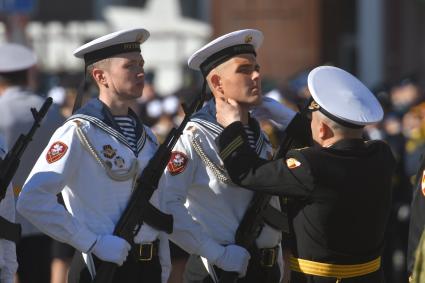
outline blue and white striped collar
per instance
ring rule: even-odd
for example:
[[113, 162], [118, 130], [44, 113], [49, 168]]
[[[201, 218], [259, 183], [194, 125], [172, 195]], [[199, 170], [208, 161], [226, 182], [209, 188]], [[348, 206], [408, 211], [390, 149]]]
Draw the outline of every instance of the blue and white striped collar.
[[[128, 142], [121, 129], [118, 125], [114, 119], [112, 114], [107, 106], [101, 102], [98, 98], [94, 98], [90, 100], [70, 117], [66, 120], [81, 119], [86, 120], [92, 123], [110, 135], [118, 139], [122, 143], [131, 149], [132, 149], [131, 145]], [[131, 116], [135, 122], [136, 137], [137, 141], [137, 150], [136, 155], [143, 147], [146, 141], [146, 132], [143, 125], [140, 121], [136, 114], [129, 108], [129, 116]]]
[[[224, 128], [220, 125], [218, 123], [216, 119], [216, 110], [215, 101], [213, 97], [199, 111], [192, 115], [190, 121], [194, 122], [200, 125], [207, 130], [211, 132], [216, 136], [217, 136], [222, 132]], [[264, 134], [261, 130], [259, 122], [250, 116], [249, 121], [249, 128], [253, 131], [254, 135], [254, 139], [256, 140], [256, 149], [257, 153], [260, 153], [265, 142], [267, 142], [267, 139], [265, 139]]]

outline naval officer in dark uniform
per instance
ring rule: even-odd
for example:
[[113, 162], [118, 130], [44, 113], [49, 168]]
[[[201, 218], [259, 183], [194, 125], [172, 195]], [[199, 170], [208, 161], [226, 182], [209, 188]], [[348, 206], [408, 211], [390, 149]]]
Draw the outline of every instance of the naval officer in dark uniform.
[[315, 146], [289, 151], [283, 159], [270, 161], [259, 158], [250, 147], [242, 125], [246, 114], [235, 101], [228, 99], [217, 100], [217, 121], [226, 128], [217, 139], [221, 150], [221, 156], [232, 181], [251, 190], [292, 197], [296, 199], [296, 204], [288, 210], [293, 237], [289, 245], [292, 253], [289, 262], [291, 273], [291, 282], [301, 283], [306, 282], [383, 282], [384, 278], [380, 262], [391, 202], [391, 179], [395, 164], [394, 158], [388, 145], [381, 141], [365, 141], [362, 137], [364, 126], [382, 120], [383, 111], [379, 103], [370, 91], [357, 79], [345, 71], [335, 67], [323, 66], [315, 69], [309, 74], [308, 86], [314, 100], [311, 104], [312, 116], [311, 128]]

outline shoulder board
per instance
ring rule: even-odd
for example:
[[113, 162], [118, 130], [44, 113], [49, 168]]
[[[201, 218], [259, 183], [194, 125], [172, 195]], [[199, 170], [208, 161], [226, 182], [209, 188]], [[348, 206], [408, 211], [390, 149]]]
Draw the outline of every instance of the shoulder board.
[[311, 147], [306, 146], [308, 147], [296, 148], [293, 150], [301, 151], [309, 148]]

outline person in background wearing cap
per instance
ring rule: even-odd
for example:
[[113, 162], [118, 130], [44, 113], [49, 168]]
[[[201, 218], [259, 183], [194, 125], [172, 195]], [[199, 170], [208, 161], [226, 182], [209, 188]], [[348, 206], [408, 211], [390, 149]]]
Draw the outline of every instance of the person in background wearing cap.
[[[29, 220], [47, 234], [60, 241], [68, 243], [77, 250], [70, 268], [68, 283], [91, 282], [100, 261], [112, 262], [120, 266], [114, 274], [113, 282], [166, 282], [170, 270], [168, 241], [163, 234], [144, 224], [135, 236], [133, 247], [125, 240], [113, 234], [114, 229], [130, 198], [135, 180], [155, 152], [158, 145], [154, 136], [148, 127], [143, 125], [129, 107], [142, 94], [144, 83], [144, 59], [141, 54], [140, 45], [149, 38], [149, 32], [142, 28], [118, 31], [98, 38], [78, 48], [74, 53], [77, 58], [84, 58], [87, 72], [99, 89], [99, 97], [90, 100], [70, 117], [54, 134], [38, 160], [25, 184], [17, 204], [17, 209]], [[56, 202], [56, 195], [61, 191], [67, 210]]]
[[[44, 102], [44, 99], [30, 90], [31, 79], [37, 59], [35, 53], [23, 45], [12, 43], [0, 44], [0, 132], [5, 136], [7, 146], [11, 148], [21, 134], [27, 134], [34, 122], [31, 108], [39, 109]], [[17, 212], [15, 221], [22, 225], [22, 237], [17, 246], [17, 257], [19, 265], [17, 273], [20, 283], [44, 283], [50, 281], [50, 267], [51, 259], [50, 254], [51, 238], [43, 234]], [[17, 197], [23, 185], [39, 155], [47, 144], [51, 135], [62, 124], [64, 120], [55, 106], [51, 106], [40, 127], [35, 134], [29, 146], [21, 158], [20, 165], [11, 182]]]
[[312, 113], [311, 132], [316, 145], [309, 147], [289, 151], [284, 159], [269, 161], [260, 157], [252, 150], [244, 128], [246, 122], [247, 112], [239, 103], [231, 99], [217, 100], [217, 120], [225, 128], [217, 139], [225, 167], [234, 183], [255, 191], [292, 197], [296, 199], [296, 205], [288, 211], [295, 240], [290, 243], [292, 253], [290, 257], [291, 282], [385, 282], [380, 262], [391, 203], [391, 180], [395, 164], [395, 160], [388, 145], [381, 141], [366, 141], [362, 138], [364, 126], [382, 120], [383, 111], [379, 103], [370, 91], [357, 79], [345, 71], [335, 67], [323, 66], [311, 71], [308, 78], [308, 86], [314, 100], [310, 105]]
[[[15, 242], [0, 238], [0, 282], [5, 283], [13, 283], [18, 266], [16, 255], [16, 247]], [[0, 217], [10, 222], [15, 222], [15, 203], [13, 194], [13, 190], [10, 184], [5, 194], [5, 198], [0, 201]], [[7, 152], [6, 144], [4, 138], [0, 133], [0, 158], [4, 158]], [[0, 224], [0, 229], [4, 229], [3, 228]]]
[[[164, 209], [173, 214], [174, 226], [170, 239], [191, 254], [184, 277], [184, 282], [217, 282], [222, 271], [237, 272], [241, 278], [238, 282], [280, 282], [282, 275], [282, 258], [280, 246], [282, 232], [266, 224], [256, 240], [256, 246], [249, 250], [234, 244], [236, 231], [253, 196], [253, 193], [232, 183], [222, 165], [221, 157], [214, 141], [223, 129], [217, 122], [215, 116], [215, 101], [229, 93], [233, 99], [248, 106], [254, 106], [261, 103], [261, 78], [255, 50], [260, 47], [263, 39], [262, 31], [247, 29], [232, 32], [215, 39], [194, 53], [188, 60], [189, 67], [201, 71], [205, 79], [203, 92], [207, 82], [214, 97], [198, 112], [192, 116], [185, 130], [174, 148], [168, 165], [160, 182], [161, 193]], [[264, 158], [271, 157], [272, 149], [269, 141], [261, 130], [257, 121], [252, 118], [245, 129], [249, 134], [250, 141], [256, 153]], [[296, 113], [284, 109], [281, 113], [283, 124], [289, 122]], [[274, 196], [269, 203], [280, 215], [279, 199]], [[280, 104], [275, 102], [275, 106]]]

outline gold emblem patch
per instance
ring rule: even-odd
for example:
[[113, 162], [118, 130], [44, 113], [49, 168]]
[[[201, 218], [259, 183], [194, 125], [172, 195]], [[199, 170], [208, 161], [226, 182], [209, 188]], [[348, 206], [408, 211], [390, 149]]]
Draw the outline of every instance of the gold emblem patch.
[[113, 149], [111, 145], [104, 145], [103, 148], [103, 150], [101, 151], [103, 155], [107, 158], [112, 159], [114, 156], [115, 158], [116, 153], [116, 149]]
[[421, 184], [421, 189], [424, 196], [425, 196], [425, 170], [424, 170], [422, 175]]
[[293, 158], [290, 158], [286, 160], [287, 167], [290, 169], [293, 169], [298, 167], [302, 164], [297, 159]]
[[251, 35], [247, 35], [245, 38], [245, 43], [247, 44], [252, 42], [253, 37]]

